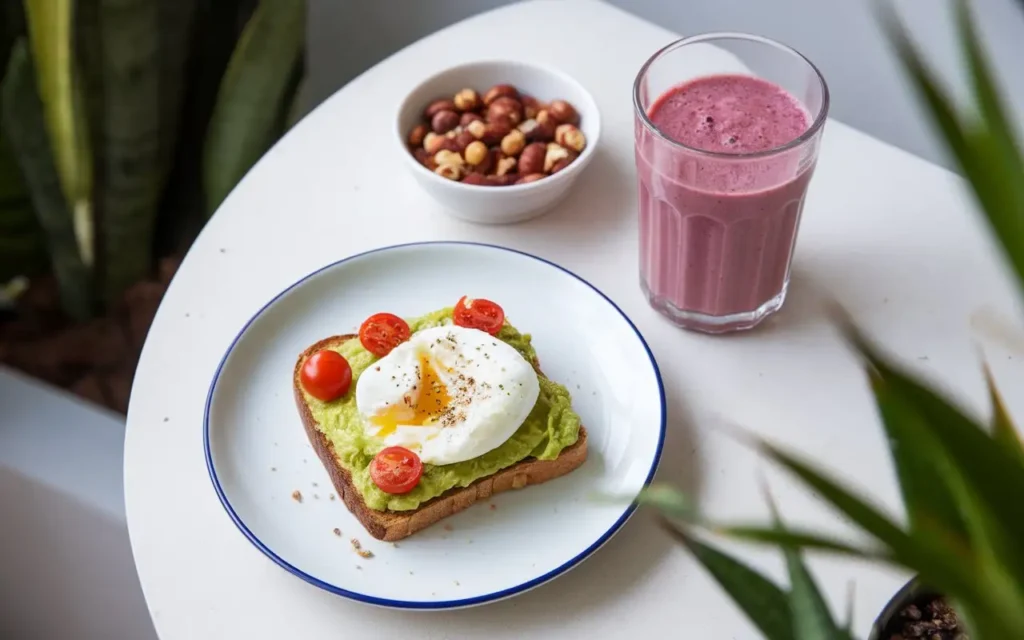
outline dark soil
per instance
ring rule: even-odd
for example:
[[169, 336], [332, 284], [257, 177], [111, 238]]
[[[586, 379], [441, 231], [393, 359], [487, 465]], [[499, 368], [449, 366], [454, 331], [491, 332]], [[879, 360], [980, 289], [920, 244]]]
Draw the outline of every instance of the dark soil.
[[886, 640], [970, 640], [970, 637], [960, 624], [955, 612], [944, 597], [931, 594], [922, 594], [909, 603], [891, 620], [882, 637]]
[[61, 312], [55, 283], [49, 275], [33, 279], [28, 289], [19, 299], [16, 310], [0, 316], [0, 364], [6, 365], [120, 413], [126, 413], [134, 374], [145, 337], [168, 284], [179, 264], [176, 258], [165, 258], [160, 263], [158, 277], [133, 284], [105, 316], [82, 323], [72, 322]]

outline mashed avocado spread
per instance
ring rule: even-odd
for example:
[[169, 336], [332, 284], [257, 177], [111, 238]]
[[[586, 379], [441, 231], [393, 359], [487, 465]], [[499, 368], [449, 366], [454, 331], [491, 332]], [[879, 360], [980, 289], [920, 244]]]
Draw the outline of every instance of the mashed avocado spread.
[[[325, 403], [303, 392], [314, 417], [327, 437], [332, 442], [340, 464], [351, 473], [355, 486], [371, 509], [401, 511], [415, 509], [421, 504], [455, 487], [463, 487], [531, 456], [545, 460], [556, 458], [563, 449], [575, 443], [578, 437], [580, 418], [571, 408], [571, 397], [566, 388], [539, 375], [540, 393], [535, 406], [518, 430], [503, 444], [477, 458], [447, 465], [425, 465], [420, 483], [411, 492], [401, 495], [388, 494], [377, 487], [369, 477], [369, 465], [373, 457], [383, 446], [382, 442], [364, 433], [363, 420], [356, 408], [355, 391], [360, 374], [378, 359], [361, 346], [359, 339], [352, 339], [334, 348], [351, 364], [353, 383], [349, 392], [340, 399]], [[529, 362], [533, 363], [537, 360], [529, 334], [522, 334], [506, 322], [497, 337], [515, 349]], [[413, 333], [452, 322], [452, 308], [450, 307], [407, 321]]]

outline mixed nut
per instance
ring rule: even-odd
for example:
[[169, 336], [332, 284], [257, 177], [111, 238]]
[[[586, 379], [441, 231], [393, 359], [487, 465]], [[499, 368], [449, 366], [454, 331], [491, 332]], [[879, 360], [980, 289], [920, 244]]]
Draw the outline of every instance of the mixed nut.
[[580, 115], [571, 103], [558, 99], [544, 103], [508, 84], [497, 84], [481, 95], [471, 88], [462, 89], [451, 98], [434, 100], [424, 109], [422, 122], [409, 133], [407, 141], [413, 156], [426, 168], [445, 178], [479, 186], [503, 186], [533, 182], [562, 170], [576, 159], [586, 146], [587, 140], [579, 127]]

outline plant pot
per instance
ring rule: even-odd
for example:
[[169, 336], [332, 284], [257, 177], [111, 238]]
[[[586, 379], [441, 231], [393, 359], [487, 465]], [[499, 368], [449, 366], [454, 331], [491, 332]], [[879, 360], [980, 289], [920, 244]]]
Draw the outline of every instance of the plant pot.
[[901, 618], [901, 614], [908, 605], [917, 604], [923, 611], [929, 601], [941, 597], [941, 593], [928, 587], [920, 582], [919, 578], [915, 577], [898, 590], [882, 610], [872, 627], [868, 640], [889, 640], [894, 635], [899, 634], [899, 629], [892, 628]]

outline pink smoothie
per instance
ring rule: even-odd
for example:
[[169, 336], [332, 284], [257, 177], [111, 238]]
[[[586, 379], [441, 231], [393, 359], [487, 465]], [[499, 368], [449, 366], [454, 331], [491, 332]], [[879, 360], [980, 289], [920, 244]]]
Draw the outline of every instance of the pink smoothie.
[[[639, 188], [641, 278], [653, 305], [665, 308], [685, 326], [693, 316], [698, 329], [730, 328], [716, 320], [736, 314], [758, 314], [782, 304], [804, 196], [813, 170], [814, 153], [801, 144], [782, 152], [749, 156], [776, 149], [798, 138], [810, 125], [810, 117], [801, 103], [779, 86], [751, 76], [719, 75], [698, 78], [673, 88], [654, 101], [646, 115], [662, 135], [687, 147], [671, 144], [654, 133], [638, 119], [636, 154]], [[700, 327], [703, 315], [710, 318], [714, 326]]]

